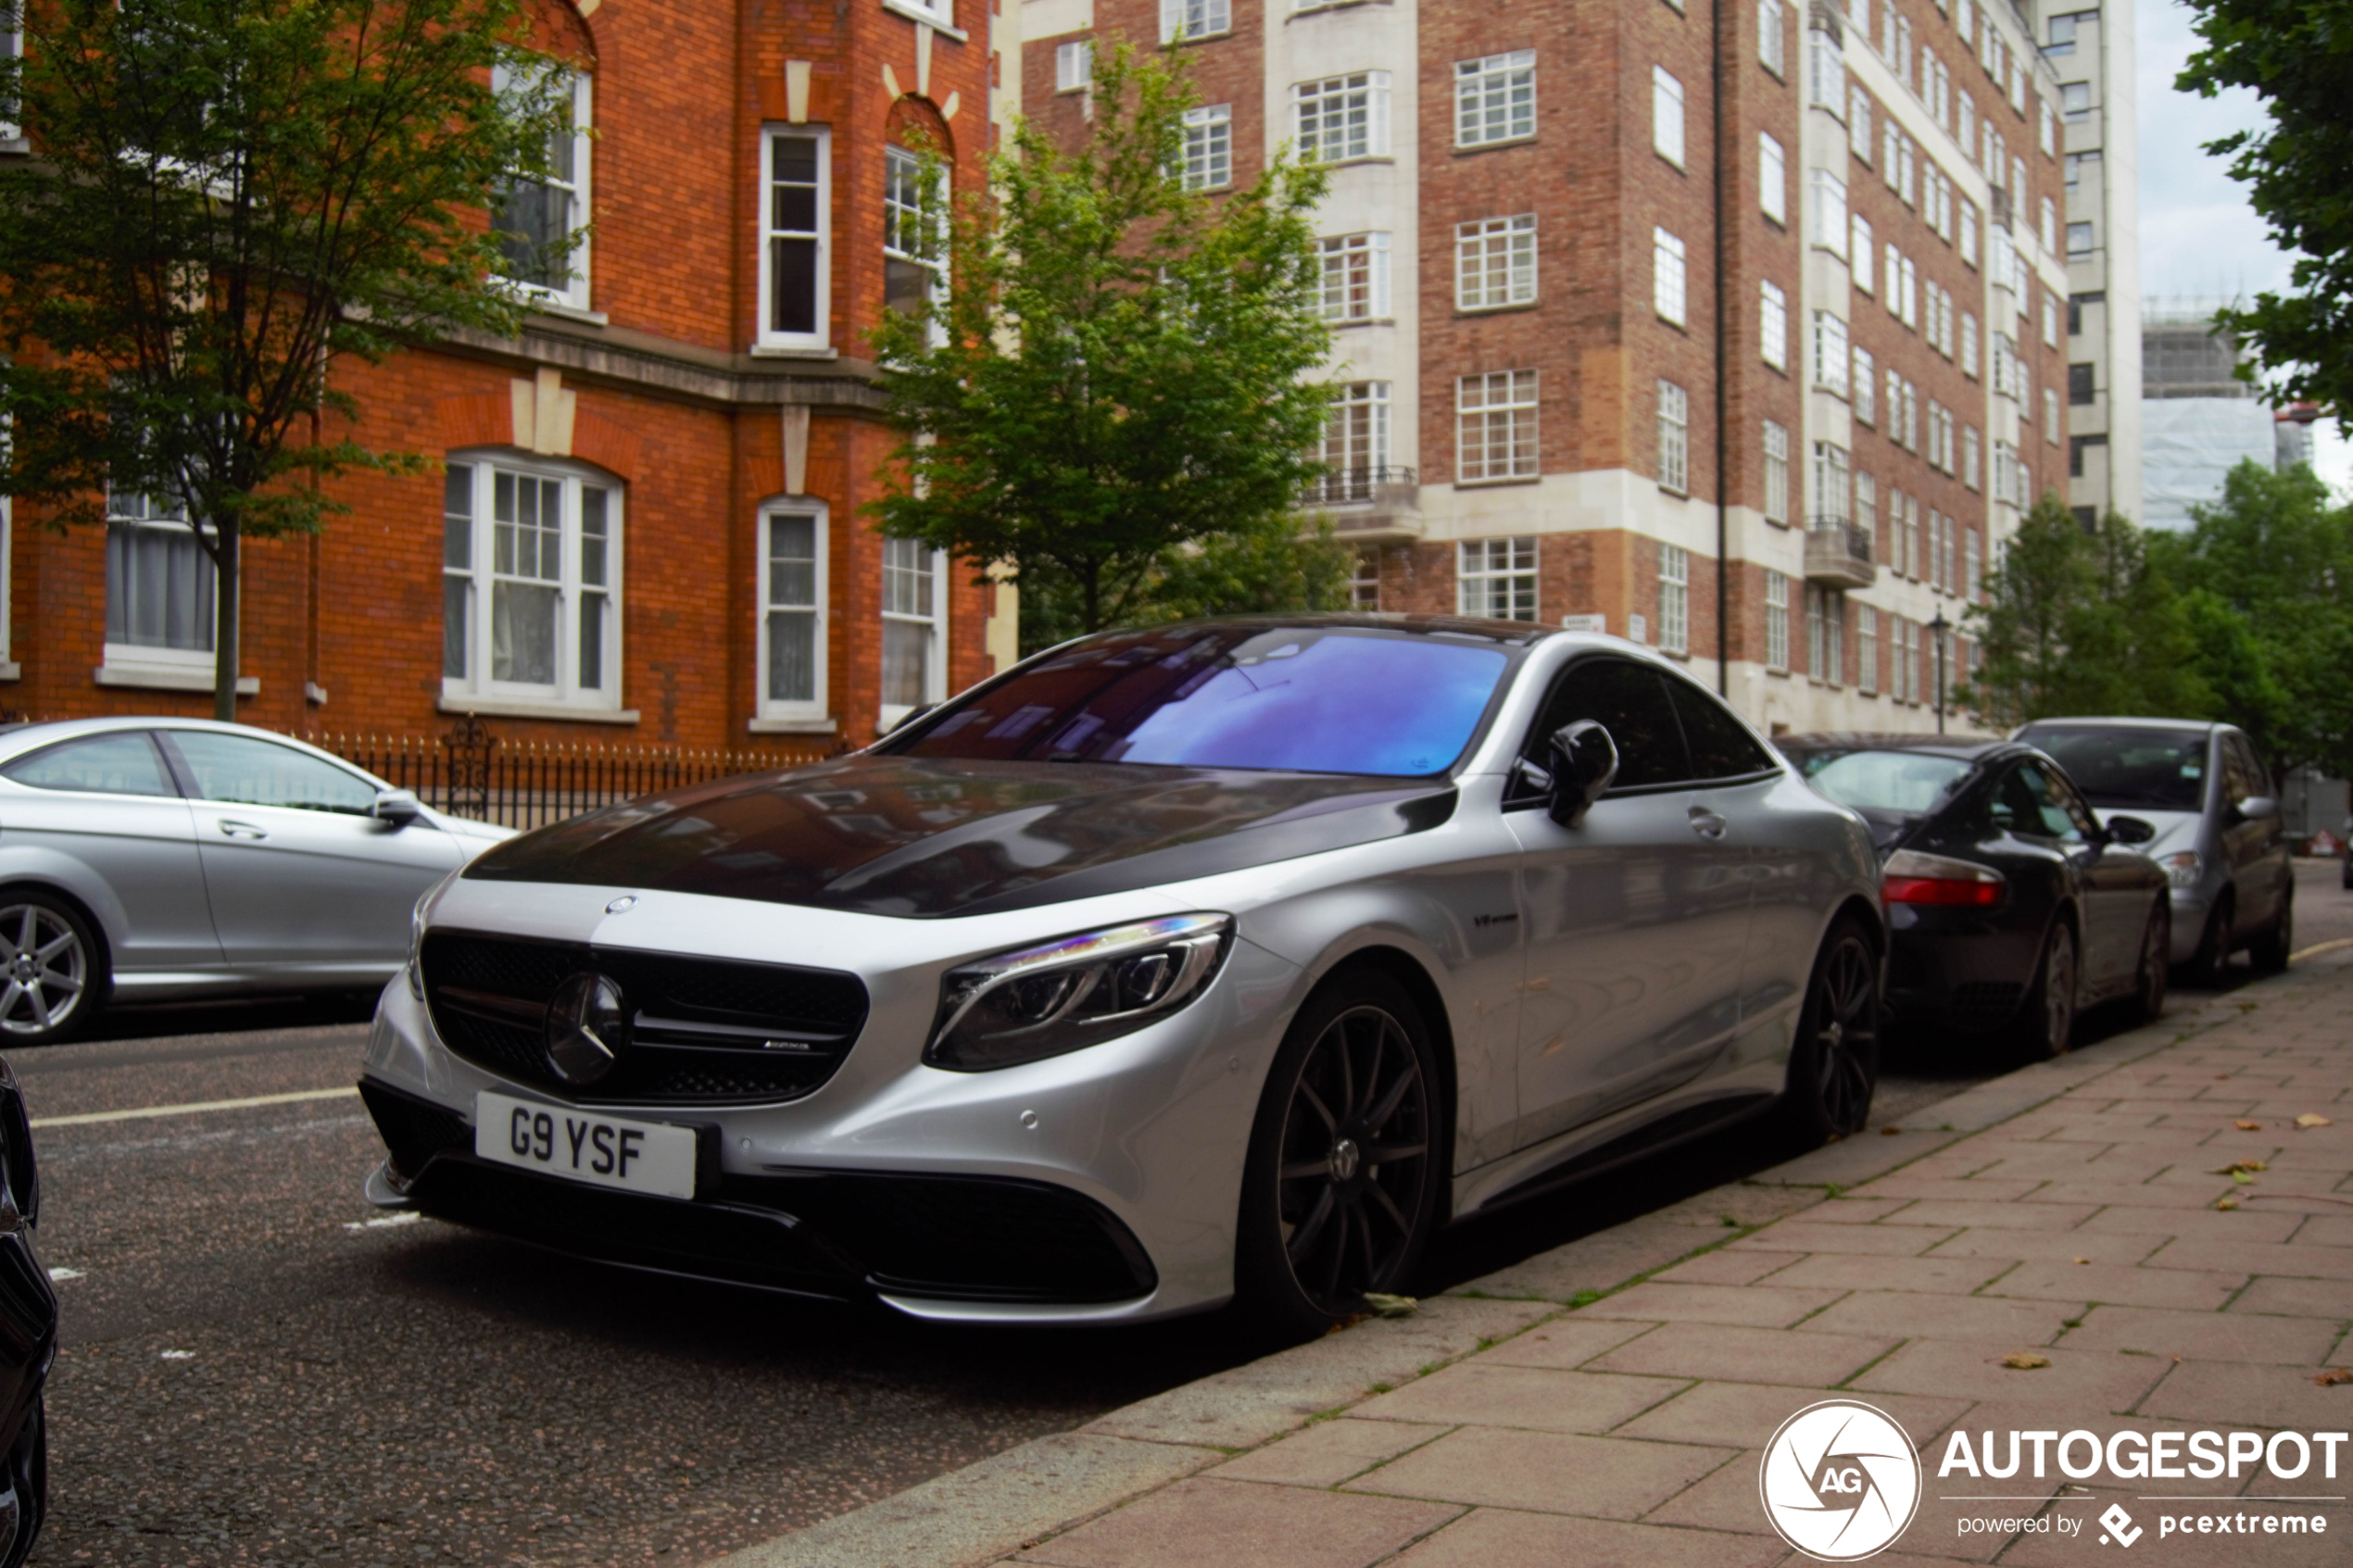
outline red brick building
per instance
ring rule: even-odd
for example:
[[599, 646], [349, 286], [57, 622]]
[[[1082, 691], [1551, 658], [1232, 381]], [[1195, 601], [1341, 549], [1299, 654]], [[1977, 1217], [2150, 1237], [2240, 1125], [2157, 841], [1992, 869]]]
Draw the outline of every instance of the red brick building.
[[[1188, 124], [1187, 178], [1211, 191], [1242, 182], [1285, 140], [1333, 166], [1319, 228], [1343, 395], [1324, 455], [1337, 471], [1319, 499], [1362, 550], [1358, 602], [1387, 610], [1454, 610], [1604, 629], [1687, 659], [1755, 721], [1772, 727], [1919, 729], [1934, 723], [1933, 624], [1956, 625], [2032, 495], [2065, 482], [2062, 311], [2069, 287], [2053, 214], [2062, 193], [2057, 79], [2032, 42], [2026, 5], [1956, 0], [1615, 0], [1598, 7], [1552, 0], [1024, 0], [1022, 76], [1032, 117], [1076, 131], [1094, 43], [1181, 41], [1203, 103]], [[1970, 650], [1950, 646], [1953, 684]]]
[[[547, 53], [578, 64], [573, 136], [553, 182], [510, 198], [525, 230], [590, 232], [563, 269], [519, 250], [510, 268], [533, 309], [515, 341], [470, 340], [337, 373], [361, 405], [360, 440], [433, 459], [423, 477], [345, 481], [351, 510], [319, 538], [247, 545], [240, 717], [275, 728], [425, 734], [472, 712], [511, 736], [807, 753], [868, 738], [912, 705], [937, 699], [987, 673], [1013, 646], [1012, 594], [975, 583], [970, 565], [880, 537], [860, 509], [880, 493], [891, 435], [879, 421], [868, 334], [887, 301], [925, 287], [924, 264], [903, 254], [914, 182], [911, 148], [926, 138], [949, 156], [959, 192], [976, 190], [991, 139], [997, 22], [988, 0], [799, 0], [711, 6], [669, 0], [549, 0]], [[0, 706], [38, 716], [209, 711], [213, 656], [210, 567], [168, 508], [118, 496], [109, 527], [57, 533], [26, 510], [7, 518]]]

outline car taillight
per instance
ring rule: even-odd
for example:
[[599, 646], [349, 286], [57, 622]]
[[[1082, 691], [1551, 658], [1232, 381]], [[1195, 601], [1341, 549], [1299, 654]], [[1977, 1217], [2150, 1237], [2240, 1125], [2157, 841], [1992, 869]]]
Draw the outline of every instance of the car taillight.
[[1991, 906], [2001, 902], [2005, 880], [1998, 871], [1969, 861], [1909, 850], [1900, 850], [1890, 858], [1883, 869], [1882, 894], [1884, 903], [1944, 906]]

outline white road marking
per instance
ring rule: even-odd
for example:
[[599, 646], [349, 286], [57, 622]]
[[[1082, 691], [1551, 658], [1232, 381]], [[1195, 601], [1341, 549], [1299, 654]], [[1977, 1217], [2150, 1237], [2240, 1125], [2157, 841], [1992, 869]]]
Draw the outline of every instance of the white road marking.
[[344, 1227], [347, 1232], [359, 1233], [369, 1229], [386, 1228], [415, 1223], [422, 1220], [422, 1212], [415, 1210], [405, 1210], [359, 1222], [346, 1223]]
[[54, 1282], [70, 1280], [84, 1277], [85, 1271], [62, 1266], [47, 1269], [48, 1279]]
[[160, 1359], [174, 1361], [193, 1359], [195, 1353], [190, 1350], [181, 1349], [166, 1349], [160, 1352]]
[[331, 1088], [210, 1101], [187, 1103], [33, 1119], [30, 1123], [32, 1128], [82, 1125], [215, 1111], [358, 1096], [357, 1086]]

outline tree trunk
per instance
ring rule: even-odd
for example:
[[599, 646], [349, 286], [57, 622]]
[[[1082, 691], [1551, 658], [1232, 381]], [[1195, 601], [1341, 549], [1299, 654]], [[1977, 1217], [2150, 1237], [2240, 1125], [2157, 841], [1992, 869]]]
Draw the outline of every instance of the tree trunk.
[[240, 538], [237, 524], [232, 521], [216, 524], [218, 545], [213, 558], [216, 570], [216, 658], [214, 719], [226, 722], [235, 722], [236, 713], [240, 632], [239, 558]]

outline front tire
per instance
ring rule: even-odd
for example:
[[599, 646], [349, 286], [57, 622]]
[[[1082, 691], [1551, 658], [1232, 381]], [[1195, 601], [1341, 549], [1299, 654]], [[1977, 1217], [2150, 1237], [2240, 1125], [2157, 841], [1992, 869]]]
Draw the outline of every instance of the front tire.
[[2048, 1060], [2066, 1053], [2070, 1047], [2078, 998], [2078, 973], [2074, 931], [2063, 918], [2053, 922], [2033, 982], [2020, 1006], [2017, 1027], [2019, 1041], [2030, 1060]]
[[2288, 967], [2293, 943], [2293, 884], [2283, 897], [2279, 912], [2272, 925], [2250, 944], [2250, 963], [2259, 974], [2275, 974], [2284, 972]]
[[2133, 1021], [2144, 1025], [2157, 1021], [2162, 1014], [2167, 988], [2171, 938], [2170, 900], [2161, 897], [2152, 909], [2144, 934], [2133, 1005]]
[[1313, 1335], [1365, 1309], [1365, 1293], [1395, 1293], [1412, 1273], [1438, 1222], [1446, 1168], [1443, 1116], [1435, 1054], [1420, 1010], [1404, 988], [1378, 972], [1358, 970], [1325, 985], [1294, 1019], [1262, 1095], [1248, 1157], [1237, 1242], [1237, 1290], [1252, 1312], [1289, 1334]]
[[2185, 979], [2188, 984], [2204, 988], [2219, 987], [2224, 977], [2232, 947], [2231, 935], [2234, 910], [2227, 895], [2212, 909], [2202, 931], [2199, 946], [2185, 967]]
[[94, 1016], [107, 987], [104, 952], [86, 916], [68, 900], [42, 890], [19, 887], [0, 895], [0, 1046], [46, 1046], [74, 1037]]
[[1781, 1119], [1793, 1133], [1809, 1145], [1858, 1133], [1867, 1124], [1878, 1073], [1881, 1005], [1881, 969], [1877, 950], [1859, 923], [1848, 918], [1834, 925], [1818, 958], [1800, 1018], [1781, 1107]]

